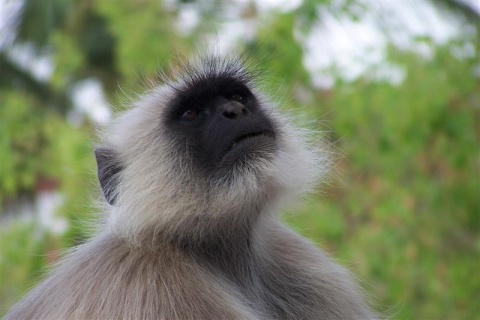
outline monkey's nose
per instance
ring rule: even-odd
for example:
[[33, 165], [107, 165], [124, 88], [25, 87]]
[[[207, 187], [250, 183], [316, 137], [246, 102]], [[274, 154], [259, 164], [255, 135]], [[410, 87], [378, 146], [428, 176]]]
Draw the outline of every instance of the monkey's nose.
[[221, 109], [222, 115], [226, 118], [231, 119], [235, 119], [246, 116], [248, 112], [247, 108], [242, 104], [236, 101], [230, 101], [222, 105]]

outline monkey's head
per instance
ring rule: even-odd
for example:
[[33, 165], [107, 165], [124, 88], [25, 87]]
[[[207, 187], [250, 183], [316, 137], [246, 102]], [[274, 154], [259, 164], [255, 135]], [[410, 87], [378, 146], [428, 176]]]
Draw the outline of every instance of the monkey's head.
[[231, 229], [235, 226], [248, 227], [262, 215], [267, 215], [283, 199], [295, 197], [310, 189], [324, 169], [325, 157], [306, 143], [301, 130], [293, 128], [287, 118], [279, 114], [273, 105], [255, 87], [255, 71], [247, 70], [239, 58], [230, 59], [210, 57], [188, 63], [177, 71], [173, 79], [152, 90], [116, 120], [105, 137], [104, 146], [95, 150], [98, 166], [98, 175], [104, 195], [113, 210], [108, 224], [112, 230], [132, 241], [142, 239], [147, 235], [164, 236], [168, 238], [209, 236], [221, 229]]

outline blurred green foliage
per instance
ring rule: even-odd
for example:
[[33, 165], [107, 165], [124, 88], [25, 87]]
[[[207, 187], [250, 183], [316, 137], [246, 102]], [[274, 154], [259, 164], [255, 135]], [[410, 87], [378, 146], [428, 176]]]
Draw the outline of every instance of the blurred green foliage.
[[[332, 70], [337, 83], [330, 89], [314, 88], [302, 61], [304, 52], [295, 32], [307, 32], [318, 16], [318, 3], [329, 5], [335, 1], [304, 1], [303, 5], [291, 12], [273, 14], [260, 25], [254, 38], [237, 45], [239, 49], [261, 62], [261, 67], [269, 72], [269, 81], [262, 84], [271, 95], [281, 94], [282, 103], [290, 113], [298, 109], [310, 116], [313, 129], [329, 131], [328, 141], [339, 154], [332, 179], [291, 214], [285, 214], [285, 220], [353, 270], [374, 299], [377, 309], [394, 319], [477, 319], [480, 315], [480, 192], [479, 160], [480, 83], [478, 77], [478, 21], [447, 0], [437, 2], [477, 31], [473, 37], [469, 32], [462, 38], [441, 46], [428, 42], [433, 51], [432, 57], [428, 58], [391, 46], [388, 52], [388, 62], [405, 70], [405, 78], [399, 85], [377, 80], [375, 68], [352, 82], [344, 81]], [[17, 66], [3, 49], [0, 53], [0, 204], [5, 208], [23, 196], [33, 200], [45, 181], [54, 181], [65, 201], [56, 214], [68, 220], [71, 227], [61, 236], [44, 229], [38, 219], [4, 218], [0, 230], [0, 316], [39, 279], [44, 269], [57, 260], [60, 251], [86, 240], [92, 232], [87, 223], [96, 217], [95, 198], [99, 196], [93, 154], [95, 135], [92, 124], [88, 119], [79, 126], [68, 120], [73, 111], [69, 92], [75, 83], [93, 77], [100, 80], [110, 101], [119, 109], [123, 109], [121, 88], [131, 97], [140, 92], [143, 81], [157, 79], [157, 71], [165, 67], [178, 56], [186, 56], [196, 51], [199, 38], [216, 27], [226, 7], [221, 1], [210, 3], [218, 9], [217, 16], [204, 8], [209, 4], [193, 1], [202, 14], [199, 25], [187, 35], [175, 31], [180, 5], [161, 6], [158, 1], [121, 1], [112, 6], [110, 1], [78, 1], [49, 0], [40, 8], [34, 0], [26, 2], [15, 44], [32, 43], [40, 54], [45, 49], [53, 57], [54, 71], [49, 81], [39, 81]], [[458, 58], [452, 52], [453, 48], [471, 43], [477, 50], [473, 57]], [[245, 18], [261, 20], [253, 5], [244, 11]], [[310, 98], [310, 102], [297, 98], [298, 88]], [[340, 8], [348, 13], [355, 0]], [[358, 19], [356, 10], [351, 19]]]
[[476, 60], [458, 62], [449, 53], [449, 47], [439, 48], [431, 61], [426, 61], [411, 54], [393, 52], [391, 60], [409, 67], [405, 81], [398, 86], [369, 82], [361, 79], [353, 83], [338, 83], [321, 108], [329, 110], [327, 117], [338, 147], [346, 156], [339, 161], [339, 169], [344, 184], [323, 190], [326, 196], [310, 201], [304, 210], [306, 217], [293, 217], [288, 220], [303, 229], [307, 236], [319, 239], [342, 261], [352, 262], [353, 270], [369, 275], [368, 282], [382, 298], [381, 305], [392, 306], [393, 318], [458, 319], [473, 319], [479, 315], [478, 300], [480, 294], [478, 229], [480, 221], [478, 162], [478, 111], [480, 96], [476, 80], [467, 77]]

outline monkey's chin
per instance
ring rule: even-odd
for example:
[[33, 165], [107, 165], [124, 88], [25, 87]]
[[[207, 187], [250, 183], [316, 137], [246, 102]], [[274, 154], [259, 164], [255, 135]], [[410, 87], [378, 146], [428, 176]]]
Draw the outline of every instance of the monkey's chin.
[[275, 155], [277, 145], [275, 137], [270, 134], [258, 134], [256, 135], [248, 136], [234, 142], [227, 151], [220, 161], [220, 166], [223, 170], [240, 169], [244, 168], [249, 169], [259, 163], [263, 163], [266, 161], [272, 161]]

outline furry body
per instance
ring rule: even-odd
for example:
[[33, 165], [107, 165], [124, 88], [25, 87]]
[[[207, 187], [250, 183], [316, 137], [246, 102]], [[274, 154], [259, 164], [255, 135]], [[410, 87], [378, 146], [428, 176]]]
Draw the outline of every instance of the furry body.
[[279, 222], [276, 213], [280, 207], [309, 191], [324, 171], [326, 157], [306, 143], [301, 131], [291, 126], [289, 119], [278, 114], [274, 107], [255, 89], [251, 74], [243, 68], [238, 59], [207, 58], [183, 68], [181, 76], [169, 81], [169, 85], [156, 88], [116, 121], [104, 139], [105, 150], [97, 152], [100, 179], [105, 196], [111, 204], [108, 220], [95, 238], [70, 252], [47, 279], [34, 289], [7, 314], [7, 319], [370, 319], [374, 317], [364, 302], [349, 274], [310, 243]]

